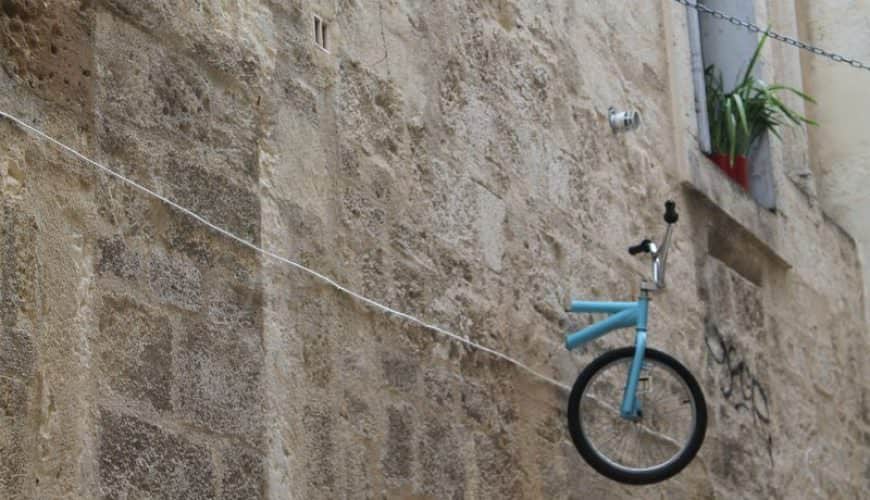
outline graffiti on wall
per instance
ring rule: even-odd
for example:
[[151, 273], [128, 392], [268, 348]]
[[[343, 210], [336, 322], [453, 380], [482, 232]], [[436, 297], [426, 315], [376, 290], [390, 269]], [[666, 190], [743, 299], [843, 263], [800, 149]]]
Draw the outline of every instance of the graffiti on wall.
[[719, 387], [723, 397], [733, 405], [735, 409], [750, 412], [755, 420], [766, 424], [770, 423], [770, 411], [767, 391], [751, 370], [734, 344], [726, 341], [715, 325], [708, 321], [705, 336], [705, 342], [709, 353], [714, 362], [722, 367], [724, 373], [719, 382]]

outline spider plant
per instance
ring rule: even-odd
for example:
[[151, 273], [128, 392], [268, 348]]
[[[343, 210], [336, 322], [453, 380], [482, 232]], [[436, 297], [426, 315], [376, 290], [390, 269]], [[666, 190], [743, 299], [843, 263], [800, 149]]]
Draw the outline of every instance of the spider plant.
[[783, 125], [818, 124], [788, 107], [778, 95], [783, 91], [790, 92], [809, 102], [815, 103], [814, 99], [808, 95], [789, 86], [777, 84], [767, 85], [752, 74], [758, 61], [760, 53], [767, 39], [766, 33], [761, 39], [741, 79], [731, 91], [725, 92], [721, 75], [712, 64], [705, 69], [708, 114], [713, 152], [728, 156], [732, 165], [737, 155], [747, 156], [753, 145], [768, 130], [779, 139], [782, 140], [777, 128]]

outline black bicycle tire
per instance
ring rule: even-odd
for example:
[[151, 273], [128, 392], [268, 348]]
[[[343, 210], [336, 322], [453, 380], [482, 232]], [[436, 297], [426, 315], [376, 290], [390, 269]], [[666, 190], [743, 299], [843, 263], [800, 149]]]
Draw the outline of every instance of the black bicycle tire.
[[705, 399], [699, 385], [693, 375], [679, 362], [663, 352], [649, 348], [645, 349], [645, 358], [653, 359], [670, 367], [685, 382], [694, 401], [696, 410], [695, 426], [687, 445], [675, 460], [649, 471], [635, 472], [613, 467], [601, 458], [595, 451], [583, 433], [579, 416], [580, 401], [586, 386], [596, 372], [618, 359], [634, 357], [635, 347], [625, 347], [606, 352], [594, 360], [579, 374], [572, 389], [568, 406], [568, 421], [570, 434], [577, 450], [587, 463], [604, 476], [622, 483], [639, 485], [657, 483], [676, 475], [692, 461], [703, 443], [707, 425], [707, 412]]

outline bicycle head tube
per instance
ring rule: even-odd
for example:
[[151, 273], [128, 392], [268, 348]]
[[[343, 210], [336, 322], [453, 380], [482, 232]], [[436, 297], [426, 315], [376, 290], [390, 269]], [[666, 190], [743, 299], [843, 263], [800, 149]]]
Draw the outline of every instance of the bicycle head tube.
[[677, 222], [679, 217], [676, 208], [675, 202], [668, 200], [665, 204], [665, 210], [664, 219], [667, 224], [666, 231], [660, 245], [656, 246], [654, 242], [646, 240], [635, 246], [629, 248], [629, 253], [633, 255], [640, 253], [649, 253], [652, 260], [652, 281], [644, 280], [641, 286], [642, 290], [647, 291], [657, 291], [666, 287], [666, 267], [668, 254], [672, 237], [673, 225]]

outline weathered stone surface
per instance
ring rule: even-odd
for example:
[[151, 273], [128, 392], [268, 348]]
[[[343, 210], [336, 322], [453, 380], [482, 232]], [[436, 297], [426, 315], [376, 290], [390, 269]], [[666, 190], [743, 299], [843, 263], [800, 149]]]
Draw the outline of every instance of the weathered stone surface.
[[[778, 198], [776, 214], [766, 211], [712, 169], [697, 149], [684, 10], [667, 2], [566, 2], [517, 0], [352, 2], [233, 0], [221, 2], [0, 1], [0, 51], [5, 55], [0, 108], [16, 112], [78, 149], [251, 242], [317, 270], [362, 294], [503, 352], [567, 384], [598, 354], [629, 342], [628, 334], [615, 334], [568, 354], [562, 335], [590, 324], [594, 316], [564, 314], [564, 298], [629, 300], [647, 264], [623, 254], [625, 246], [660, 229], [660, 201], [675, 197], [682, 215], [669, 261], [669, 288], [652, 302], [649, 342], [684, 362], [704, 386], [710, 417], [707, 441], [694, 463], [672, 481], [640, 490], [606, 480], [584, 463], [569, 440], [564, 419], [566, 395], [516, 367], [374, 308], [219, 234], [176, 210], [0, 123], [0, 229], [0, 498], [162, 498], [757, 498], [860, 497], [868, 486], [866, 458], [870, 428], [866, 319], [862, 317], [860, 266], [854, 242], [821, 212], [808, 187], [790, 181], [811, 155], [800, 139], [771, 144]], [[640, 110], [644, 124], [635, 132], [614, 135], [607, 124], [608, 106]], [[797, 59], [772, 50], [765, 67], [799, 87]], [[794, 25], [794, 8], [769, 8], [772, 24]], [[314, 15], [327, 25], [327, 52], [314, 45]]]
[[171, 188], [172, 199], [209, 220], [220, 221], [223, 228], [232, 231], [246, 240], [257, 243], [259, 239], [259, 202], [254, 191], [236, 185], [225, 179], [209, 174], [207, 169], [194, 165], [182, 165], [169, 163], [166, 173], [167, 178], [166, 182]]
[[207, 449], [190, 442], [183, 437], [168, 432], [158, 427], [134, 417], [103, 408], [99, 412], [99, 442], [97, 450], [102, 495], [110, 497], [138, 497], [155, 496], [169, 498], [205, 499], [214, 497], [215, 491], [212, 483], [214, 472]]
[[95, 352], [103, 378], [115, 391], [133, 400], [148, 401], [157, 411], [168, 411], [171, 407], [171, 371], [165, 368], [172, 365], [172, 329], [169, 320], [127, 300], [105, 297], [100, 314], [99, 335], [95, 340]]
[[7, 417], [13, 417], [26, 416], [28, 409], [28, 393], [26, 385], [20, 381], [11, 377], [0, 375], [0, 406], [0, 416]]
[[34, 456], [29, 426], [32, 422], [34, 391], [34, 378], [38, 365], [33, 319], [36, 313], [36, 296], [34, 288], [37, 280], [33, 249], [35, 237], [33, 233], [34, 221], [29, 217], [21, 213], [15, 194], [8, 191], [17, 186], [1, 182], [4, 202], [0, 208], [0, 246], [0, 496], [11, 498], [25, 498], [32, 493], [32, 468]]
[[455, 429], [446, 422], [431, 422], [421, 427], [415, 447], [421, 476], [419, 480], [420, 488], [423, 493], [440, 498], [461, 498], [465, 495], [466, 487], [466, 476], [464, 460], [456, 460], [457, 452], [460, 448], [460, 439], [456, 434], [461, 428]]
[[169, 49], [163, 49], [154, 44], [154, 39], [125, 23], [101, 12], [97, 17], [96, 42], [96, 57], [100, 60], [99, 105], [103, 113], [115, 120], [146, 130], [218, 147], [231, 144], [237, 148], [252, 144], [256, 131], [250, 95], [234, 87], [215, 83], [210, 80], [207, 69], [199, 67], [195, 62]]
[[418, 376], [419, 366], [415, 359], [409, 359], [400, 355], [386, 353], [382, 361], [382, 367], [384, 374], [384, 378], [396, 389], [400, 391], [407, 391], [416, 390], [416, 385]]
[[24, 440], [27, 433], [25, 427], [27, 421], [24, 417], [13, 418], [6, 415], [0, 415], [0, 490], [6, 498], [15, 499], [20, 499], [28, 498], [28, 493], [31, 489], [31, 475], [29, 470], [33, 461], [27, 450], [27, 444]]
[[209, 64], [229, 74], [246, 80], [255, 81], [268, 75], [273, 68], [276, 48], [275, 33], [272, 24], [272, 12], [260, 0], [243, 0], [221, 3], [203, 3], [192, 9], [188, 5], [162, 0], [144, 3], [133, 0], [110, 0], [104, 3], [112, 12], [144, 29], [157, 37], [169, 38], [177, 46], [199, 61]]
[[189, 422], [208, 431], [221, 434], [233, 434], [253, 442], [259, 442], [262, 423], [260, 415], [264, 397], [259, 390], [262, 370], [262, 353], [261, 340], [254, 329], [235, 329], [208, 323], [191, 322], [183, 325], [175, 344], [172, 366], [173, 388], [172, 408], [177, 414]]
[[122, 238], [117, 237], [110, 239], [101, 239], [98, 243], [100, 254], [99, 260], [97, 264], [97, 271], [101, 274], [110, 273], [122, 278], [129, 280], [135, 279], [141, 272], [141, 262], [139, 257], [129, 252], [126, 244]]
[[264, 457], [237, 449], [227, 449], [224, 453], [224, 459], [221, 483], [221, 494], [220, 498], [230, 500], [241, 500], [255, 498], [259, 498], [263, 496], [265, 484], [264, 479]]
[[202, 279], [200, 271], [188, 260], [179, 255], [159, 251], [155, 251], [148, 260], [145, 275], [149, 287], [158, 300], [165, 303], [192, 310], [198, 309], [201, 303]]
[[3, 2], [0, 12], [0, 47], [5, 55], [2, 65], [5, 72], [43, 98], [78, 113], [90, 113], [93, 105], [93, 97], [91, 80], [94, 76], [93, 43], [93, 13], [89, 1], [69, 0], [53, 0], [49, 2], [40, 2], [28, 0], [9, 0]]
[[337, 479], [340, 475], [337, 468], [339, 451], [336, 447], [336, 426], [335, 415], [331, 413], [330, 408], [323, 406], [314, 407], [309, 405], [305, 407], [302, 419], [302, 424], [306, 435], [305, 444], [305, 451], [309, 461], [309, 466], [305, 472], [308, 490], [312, 496], [327, 497], [336, 494]]
[[0, 375], [8, 376], [30, 377], [36, 363], [33, 341], [27, 332], [17, 328], [9, 327], [3, 329], [3, 336], [0, 340], [0, 364]]
[[401, 481], [411, 480], [413, 463], [413, 413], [409, 408], [393, 407], [387, 409], [388, 422], [387, 426], [386, 445], [384, 449], [384, 455], [381, 460], [384, 474], [386, 478]]

